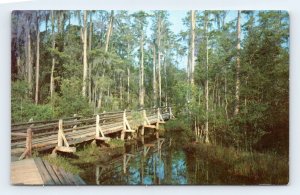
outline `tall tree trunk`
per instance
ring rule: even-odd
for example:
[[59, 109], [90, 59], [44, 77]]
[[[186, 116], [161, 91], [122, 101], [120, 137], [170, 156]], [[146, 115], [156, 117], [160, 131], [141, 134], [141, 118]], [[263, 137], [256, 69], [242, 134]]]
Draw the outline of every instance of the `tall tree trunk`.
[[104, 90], [100, 89], [98, 101], [98, 106], [97, 106], [99, 110], [101, 108], [102, 104], [102, 99], [103, 91]]
[[36, 45], [37, 43], [36, 50], [36, 70], [35, 77], [36, 75], [35, 82], [36, 86], [35, 87], [35, 102], [36, 106], [38, 104], [39, 88], [39, 71], [40, 63], [39, 65], [40, 59], [40, 39], [39, 22], [39, 16], [37, 16], [37, 38]]
[[97, 96], [96, 98], [97, 92], [97, 85], [95, 84], [93, 92], [93, 99], [94, 101], [93, 102], [94, 114], [96, 113], [96, 108], [97, 104], [96, 106], [97, 100]]
[[83, 17], [84, 22], [83, 31], [83, 79], [82, 94], [85, 98], [86, 95], [87, 81], [87, 67], [88, 69], [87, 60], [87, 12], [85, 9]]
[[22, 79], [24, 75], [23, 74], [22, 68], [23, 69], [21, 66], [21, 61], [20, 52], [17, 52], [17, 75], [21, 75]]
[[205, 143], [209, 143], [209, 126], [208, 122], [209, 102], [209, 85], [208, 70], [209, 66], [208, 61], [209, 63], [208, 52], [208, 13], [205, 13], [205, 25], [206, 49], [206, 85], [205, 89], [206, 95], [205, 93], [206, 105], [206, 114], [205, 131]]
[[141, 54], [140, 59], [140, 79], [139, 86], [140, 84], [139, 97], [139, 103], [141, 107], [144, 107], [144, 95], [145, 91], [144, 86], [144, 36], [143, 27], [142, 29], [142, 33], [140, 41], [140, 50]]
[[161, 78], [161, 67], [160, 58], [161, 54], [159, 52], [158, 62], [159, 60], [158, 65], [158, 76], [159, 80], [158, 78], [159, 86], [159, 105], [161, 108], [162, 104], [162, 93]]
[[48, 11], [45, 17], [45, 32], [48, 32], [48, 24], [49, 18]]
[[191, 10], [191, 71], [190, 75], [191, 79], [191, 84], [194, 85], [194, 77], [195, 61], [195, 11], [193, 10]]
[[[191, 65], [191, 49], [190, 44], [191, 44], [189, 39], [188, 57], [187, 64], [187, 82], [190, 83], [191, 79], [191, 74], [190, 76], [191, 71], [191, 67], [190, 69]], [[189, 100], [189, 91], [187, 95], [188, 97]]]
[[153, 44], [153, 97], [154, 107], [157, 107], [157, 89], [156, 74], [156, 53], [155, 44]]
[[[55, 57], [53, 53], [52, 56], [52, 65], [51, 69], [50, 84], [50, 93], [51, 103], [53, 99], [54, 87], [54, 78], [55, 62]], [[51, 20], [52, 36], [52, 49], [54, 53], [55, 47], [55, 34], [54, 30], [55, 24], [54, 12], [52, 9], [51, 14]]]
[[159, 94], [159, 105], [161, 108], [162, 104], [162, 98], [161, 81], [161, 47], [160, 49], [161, 45], [161, 18], [159, 15], [158, 22], [157, 38], [158, 40], [158, 78]]
[[120, 104], [122, 109], [123, 103], [123, 74], [121, 74], [119, 78], [120, 78], [120, 85], [119, 83], [120, 87], [119, 91], [120, 90], [119, 94], [120, 92]]
[[164, 83], [165, 89], [164, 91], [165, 95], [165, 104], [167, 107], [168, 103], [168, 93], [166, 92], [168, 92], [167, 77], [167, 64], [165, 58], [163, 62], [164, 72], [164, 81], [165, 85]]
[[162, 104], [162, 93], [161, 78], [161, 67], [160, 58], [161, 54], [159, 52], [158, 62], [159, 60], [158, 65], [158, 76], [159, 80], [158, 78], [159, 86], [159, 105], [161, 108]]
[[[92, 67], [93, 69], [91, 59], [89, 59], [88, 76], [88, 91], [89, 103], [91, 103], [92, 99], [92, 79], [91, 77]], [[92, 48], [92, 37], [93, 29], [92, 16], [92, 12], [90, 12], [90, 16], [89, 31], [89, 53], [91, 52]]]
[[[191, 71], [191, 49], [190, 45], [191, 43], [189, 39], [189, 42], [188, 54], [187, 67], [187, 83], [190, 84], [191, 80], [191, 73], [190, 75]], [[191, 93], [189, 89], [185, 92], [187, 92], [187, 96], [186, 99], [187, 97], [187, 102], [191, 101], [190, 100]]]
[[240, 103], [239, 104], [240, 94], [240, 48], [241, 48], [240, 44], [241, 32], [241, 28], [240, 19], [241, 11], [238, 11], [237, 22], [237, 54], [236, 71], [236, 78], [235, 95], [235, 104], [234, 115], [237, 115], [239, 113], [239, 109]]
[[28, 93], [29, 91], [29, 96], [32, 97], [31, 94], [32, 96], [32, 71], [33, 69], [32, 64], [31, 47], [31, 38], [30, 23], [32, 22], [28, 21], [31, 19], [28, 19], [27, 22], [27, 29], [28, 27], [27, 34], [27, 42], [26, 40], [27, 45], [26, 45], [27, 47], [26, 52], [27, 50], [26, 57], [26, 62], [27, 76], [27, 80], [29, 89]]
[[58, 27], [58, 33], [61, 34], [63, 33], [63, 19], [64, 15], [63, 17], [64, 11], [58, 11], [58, 16], [57, 14], [58, 19], [57, 17]]
[[226, 116], [227, 122], [229, 118], [228, 115], [228, 106], [227, 91], [227, 73], [226, 72], [227, 72], [225, 69], [225, 80], [224, 83], [225, 81], [224, 86], [224, 91], [225, 95], [224, 93], [225, 99], [225, 110]]
[[[130, 104], [130, 70], [128, 65], [127, 70], [127, 108]], [[127, 59], [129, 60], [131, 59], [130, 54], [130, 46], [128, 41], [127, 46]]]
[[112, 33], [113, 24], [114, 18], [114, 12], [115, 11], [111, 10], [110, 20], [106, 36], [105, 52], [109, 51], [108, 50], [110, 37]]
[[130, 70], [131, 69], [127, 68], [127, 101], [129, 107], [130, 101]]

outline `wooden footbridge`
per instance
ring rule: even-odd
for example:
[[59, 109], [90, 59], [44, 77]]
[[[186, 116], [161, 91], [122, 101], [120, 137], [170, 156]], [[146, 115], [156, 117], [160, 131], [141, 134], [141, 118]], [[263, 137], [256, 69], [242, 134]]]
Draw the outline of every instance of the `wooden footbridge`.
[[135, 111], [127, 111], [102, 113], [89, 118], [74, 117], [56, 120], [30, 122], [26, 123], [12, 124], [11, 135], [11, 154], [14, 156], [19, 155], [20, 160], [26, 157], [30, 157], [33, 150], [38, 151], [42, 151], [52, 149], [52, 153], [55, 155], [57, 151], [74, 153], [76, 150], [76, 145], [88, 141], [95, 140], [109, 141], [112, 134], [119, 134], [120, 139], [124, 139], [129, 136], [126, 135], [131, 134], [130, 136], [135, 137], [137, 134], [144, 135], [146, 129], [158, 129], [160, 124], [169, 119], [174, 117], [171, 107], [163, 107], [159, 108], [146, 109]]

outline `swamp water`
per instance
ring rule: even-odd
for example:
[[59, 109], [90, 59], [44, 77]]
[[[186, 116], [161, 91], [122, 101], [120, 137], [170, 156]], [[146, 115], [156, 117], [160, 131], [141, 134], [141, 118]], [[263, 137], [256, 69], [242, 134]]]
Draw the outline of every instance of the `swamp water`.
[[83, 164], [79, 166], [83, 171], [79, 174], [88, 185], [194, 185], [227, 184], [254, 184], [256, 183], [249, 178], [232, 175], [230, 175], [230, 168], [217, 161], [207, 160], [206, 155], [201, 155], [197, 154], [192, 150], [187, 149], [185, 146], [187, 144], [192, 145], [180, 132], [175, 132], [157, 140], [154, 136], [144, 140], [139, 140], [125, 145], [125, 149], [122, 150], [123, 152], [113, 156], [110, 160], [104, 163], [97, 162], [89, 164]]

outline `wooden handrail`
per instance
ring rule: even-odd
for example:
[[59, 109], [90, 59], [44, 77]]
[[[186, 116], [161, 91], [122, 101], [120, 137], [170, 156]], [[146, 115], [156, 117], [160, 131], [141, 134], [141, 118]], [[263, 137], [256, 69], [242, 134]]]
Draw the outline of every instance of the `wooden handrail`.
[[[74, 150], [70, 147], [74, 142], [73, 138], [76, 139], [81, 138], [81, 134], [84, 135], [97, 137], [102, 140], [106, 139], [105, 135], [119, 131], [123, 131], [121, 138], [125, 139], [125, 133], [134, 133], [131, 135], [135, 136], [137, 132], [137, 129], [131, 129], [130, 124], [131, 121], [134, 120], [133, 111], [128, 111], [126, 110], [121, 113], [117, 112], [103, 113], [98, 115], [99, 118], [96, 124], [96, 117], [82, 118], [78, 120], [76, 117], [70, 117], [74, 120], [68, 120], [58, 123], [58, 119], [54, 124], [51, 119], [50, 124], [39, 124], [35, 126], [31, 125], [30, 128], [31, 133], [31, 137], [28, 136], [27, 131], [30, 127], [27, 127], [27, 130], [19, 126], [12, 130], [11, 137], [12, 144], [12, 148], [24, 147], [24, 145], [28, 146], [26, 148], [31, 148], [28, 144], [28, 138], [33, 139], [34, 147], [38, 147], [46, 141], [50, 142], [51, 148], [58, 143], [57, 149], [61, 150], [70, 151]], [[171, 110], [166, 107], [158, 108], [140, 109], [140, 111], [134, 111], [136, 112], [140, 112], [144, 119], [145, 123], [139, 125], [144, 126], [147, 128], [155, 128], [155, 125], [151, 125], [154, 123], [161, 122], [165, 120], [163, 118], [169, 117]], [[94, 127], [96, 130], [97, 123], [101, 129], [100, 133], [95, 132]], [[23, 157], [24, 158], [28, 152], [27, 150]], [[94, 134], [90, 132], [93, 129]], [[58, 133], [61, 136], [57, 137]], [[58, 138], [59, 137], [60, 141], [59, 142]]]

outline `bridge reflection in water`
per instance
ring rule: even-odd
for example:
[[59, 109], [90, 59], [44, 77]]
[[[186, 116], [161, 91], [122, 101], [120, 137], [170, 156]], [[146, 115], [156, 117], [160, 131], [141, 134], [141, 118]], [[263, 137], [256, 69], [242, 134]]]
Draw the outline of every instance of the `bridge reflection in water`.
[[182, 146], [188, 141], [182, 132], [170, 132], [165, 134], [164, 138], [140, 139], [126, 146], [124, 153], [103, 164], [98, 163], [83, 166], [84, 172], [79, 176], [89, 185], [189, 185], [236, 184], [255, 184], [255, 181], [251, 180], [251, 178], [242, 178], [238, 175], [234, 175], [232, 168], [225, 164], [215, 161], [210, 160], [205, 152], [201, 153], [197, 153], [195, 150], [191, 150]]
[[161, 181], [165, 179], [168, 174], [165, 173], [165, 163], [167, 156], [163, 151], [170, 147], [172, 143], [171, 139], [167, 140], [164, 138], [160, 138], [147, 142], [144, 141], [144, 137], [141, 137], [141, 139], [133, 144], [129, 145], [126, 149], [126, 153], [120, 156], [105, 164], [99, 164], [95, 165], [94, 169], [95, 177], [95, 184], [99, 185], [104, 184], [108, 185], [121, 184], [161, 184]]
[[87, 184], [98, 185], [123, 185], [128, 184], [149, 185], [170, 184], [178, 180], [182, 184], [186, 183], [186, 179], [180, 179], [180, 174], [185, 172], [185, 165], [184, 161], [178, 161], [172, 163], [172, 152], [169, 151], [172, 145], [172, 140], [170, 139], [160, 138], [146, 142], [142, 136], [139, 140], [132, 144], [126, 146], [126, 152], [106, 163], [98, 163], [93, 166], [89, 166], [85, 168], [85, 172], [81, 175]]

